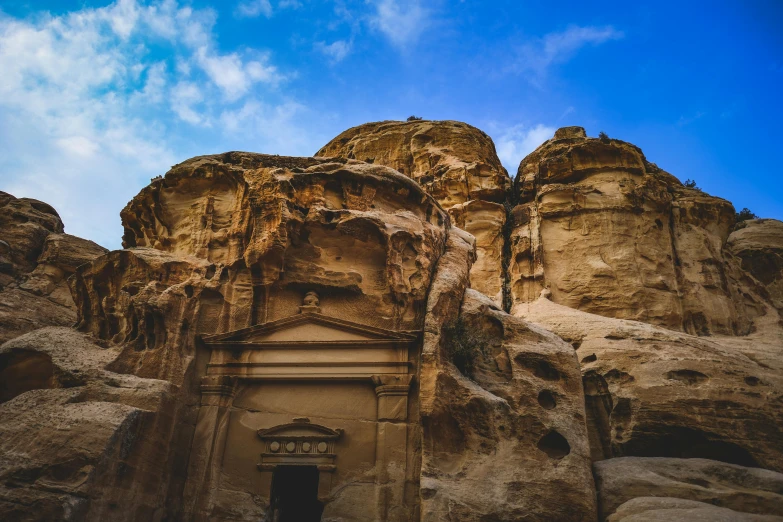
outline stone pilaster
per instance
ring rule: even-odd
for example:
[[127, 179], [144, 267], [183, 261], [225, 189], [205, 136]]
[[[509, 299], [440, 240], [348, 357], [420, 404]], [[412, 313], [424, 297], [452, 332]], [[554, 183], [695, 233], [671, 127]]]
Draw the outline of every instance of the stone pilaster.
[[184, 499], [186, 518], [194, 520], [207, 520], [212, 503], [212, 496], [217, 483], [224, 451], [231, 406], [237, 386], [237, 378], [229, 376], [206, 376], [201, 380], [201, 402], [192, 444]]
[[404, 505], [405, 466], [400, 464], [406, 462], [407, 450], [407, 423], [408, 397], [412, 375], [374, 375], [372, 379], [375, 385], [375, 390], [378, 401], [378, 415], [376, 445], [376, 496], [377, 510], [376, 519], [380, 521], [392, 521], [396, 518], [390, 511], [392, 507]]

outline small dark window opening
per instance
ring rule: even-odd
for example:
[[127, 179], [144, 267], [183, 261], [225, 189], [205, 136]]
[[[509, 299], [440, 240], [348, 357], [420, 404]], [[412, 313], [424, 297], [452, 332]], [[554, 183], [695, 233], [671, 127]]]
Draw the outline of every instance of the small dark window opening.
[[319, 473], [316, 466], [277, 466], [273, 473], [271, 491], [271, 499], [272, 521], [277, 522], [320, 522], [323, 510], [323, 504], [317, 499], [318, 491]]

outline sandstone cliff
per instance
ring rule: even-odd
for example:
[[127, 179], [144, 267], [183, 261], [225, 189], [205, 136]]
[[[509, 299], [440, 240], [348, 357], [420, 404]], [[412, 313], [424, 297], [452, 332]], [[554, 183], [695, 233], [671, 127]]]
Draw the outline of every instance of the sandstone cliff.
[[514, 310], [520, 310], [546, 287], [551, 291], [553, 301], [577, 309], [610, 317], [634, 319], [699, 335], [714, 333], [743, 335], [750, 331], [753, 318], [759, 313], [757, 300], [748, 297], [732, 273], [733, 266], [723, 250], [734, 222], [734, 209], [729, 202], [682, 185], [678, 180], [648, 161], [638, 147], [619, 140], [587, 138], [582, 128], [572, 127], [561, 129], [521, 162], [516, 180], [516, 203], [510, 244], [512, 255], [510, 274]]
[[[688, 187], [647, 160], [636, 146], [617, 140], [587, 138], [582, 128], [563, 128], [522, 161], [513, 186], [497, 159], [491, 140], [478, 129], [456, 122], [413, 121], [366, 124], [346, 131], [309, 159], [234, 152], [188, 159], [149, 184], [122, 211], [124, 250], [109, 252], [65, 233], [55, 211], [43, 203], [3, 196], [0, 260], [3, 293], [33, 300], [31, 323], [9, 306], [0, 317], [8, 338], [28, 331], [0, 346], [0, 514], [7, 520], [260, 520], [273, 516], [275, 502], [260, 481], [258, 428], [278, 419], [346, 425], [350, 452], [339, 455], [337, 468], [355, 463], [344, 484], [324, 494], [323, 520], [564, 520], [780, 520], [783, 459], [783, 223], [768, 218], [735, 224], [732, 204]], [[208, 375], [215, 363], [205, 339], [228, 331], [249, 335], [258, 327], [315, 314], [416, 340], [406, 358], [383, 363], [410, 367], [409, 386], [389, 378], [331, 388], [326, 382], [296, 390], [235, 375]], [[264, 366], [265, 350], [242, 337], [229, 345], [223, 367]], [[376, 403], [383, 397], [397, 399], [404, 389], [408, 402]]]

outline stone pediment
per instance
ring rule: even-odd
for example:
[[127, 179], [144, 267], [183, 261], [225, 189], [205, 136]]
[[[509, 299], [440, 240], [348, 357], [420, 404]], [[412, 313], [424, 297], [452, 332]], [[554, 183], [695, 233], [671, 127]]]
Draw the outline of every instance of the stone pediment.
[[389, 344], [408, 343], [416, 340], [416, 336], [406, 332], [398, 332], [347, 321], [318, 313], [303, 313], [294, 316], [222, 334], [204, 336], [203, 341], [209, 346], [244, 345], [249, 348], [253, 345], [326, 344]]
[[289, 439], [294, 440], [309, 439], [332, 440], [340, 437], [342, 430], [336, 430], [320, 425], [310, 423], [308, 419], [295, 419], [294, 422], [276, 426], [271, 428], [258, 430], [258, 435], [262, 440], [273, 439]]

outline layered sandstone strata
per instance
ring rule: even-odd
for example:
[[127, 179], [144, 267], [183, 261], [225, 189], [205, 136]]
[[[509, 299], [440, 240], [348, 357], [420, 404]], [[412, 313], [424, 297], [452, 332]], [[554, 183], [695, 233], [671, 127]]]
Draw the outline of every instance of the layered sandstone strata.
[[509, 194], [512, 182], [497, 156], [493, 142], [483, 131], [464, 123], [453, 121], [385, 121], [361, 125], [347, 130], [336, 137], [317, 152], [316, 156], [343, 157], [391, 167], [415, 180], [451, 214], [455, 224], [476, 237], [477, 255], [471, 274], [471, 286], [492, 298], [498, 304], [503, 304], [503, 252], [506, 211], [503, 205]]
[[0, 191], [0, 343], [30, 331], [46, 326], [71, 326], [76, 319], [75, 306], [65, 280], [80, 266], [107, 251], [93, 242], [64, 233], [64, 226], [57, 212], [49, 205], [40, 201], [27, 198], [18, 198]]

